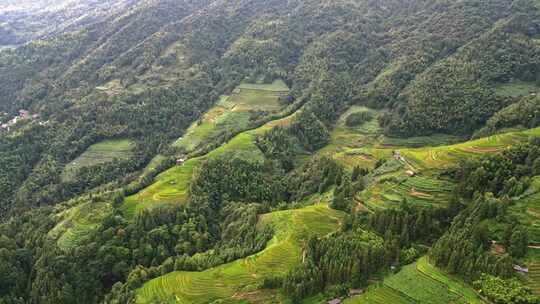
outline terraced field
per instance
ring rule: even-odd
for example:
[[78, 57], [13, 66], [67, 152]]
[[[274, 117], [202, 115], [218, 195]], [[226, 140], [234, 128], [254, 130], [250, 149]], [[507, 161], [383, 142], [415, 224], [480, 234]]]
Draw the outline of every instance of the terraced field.
[[256, 137], [276, 126], [289, 124], [294, 114], [288, 117], [270, 122], [259, 128], [241, 133], [231, 139], [230, 141], [223, 145], [203, 156], [187, 160], [183, 165], [173, 167], [157, 176], [153, 184], [134, 195], [126, 198], [123, 207], [125, 214], [129, 216], [133, 215], [141, 209], [158, 206], [162, 204], [176, 204], [183, 203], [187, 200], [190, 182], [194, 171], [204, 160], [217, 157], [227, 152], [234, 152], [245, 158], [252, 160], [258, 160], [262, 161], [264, 157], [261, 151], [256, 147], [255, 142]]
[[410, 177], [405, 174], [403, 169], [393, 173], [384, 175], [357, 196], [357, 200], [370, 209], [397, 208], [401, 202], [405, 200], [409, 203], [424, 206], [444, 206], [449, 203], [454, 186], [451, 182], [427, 176], [418, 176]]
[[283, 80], [279, 79], [274, 81], [270, 84], [260, 84], [244, 83], [240, 84], [239, 88], [242, 89], [258, 90], [262, 90], [276, 92], [288, 92], [289, 90], [288, 86], [287, 85]]
[[[536, 193], [526, 196], [523, 198], [516, 201], [509, 209], [510, 212], [519, 219], [520, 222], [528, 229], [529, 235], [529, 239], [530, 243], [536, 244], [540, 245], [540, 192], [536, 192]], [[536, 177], [532, 187], [540, 182], [540, 177]]]
[[235, 132], [243, 131], [248, 128], [251, 115], [255, 112], [276, 113], [280, 111], [284, 106], [278, 101], [280, 96], [288, 93], [289, 89], [284, 82], [280, 80], [276, 80], [273, 84], [242, 84], [229, 96], [221, 96], [219, 102], [199, 119], [190, 126], [183, 137], [179, 138], [173, 145], [175, 147], [180, 147], [184, 149], [186, 153], [191, 153], [201, 146], [200, 145], [224, 131]]
[[437, 268], [428, 263], [427, 258], [423, 257], [413, 264], [404, 267], [401, 271], [394, 275], [387, 277], [381, 285], [367, 291], [364, 295], [345, 301], [346, 304], [372, 304], [401, 303], [406, 304], [411, 303], [434, 304], [462, 303], [477, 304], [485, 303], [482, 300], [472, 288], [460, 280], [447, 275]]
[[133, 154], [134, 143], [126, 139], [121, 140], [106, 140], [91, 146], [82, 154], [77, 158], [66, 166], [62, 174], [62, 179], [67, 180], [71, 179], [78, 169], [105, 163], [109, 162], [115, 159], [121, 159], [121, 160], [130, 158]]
[[390, 303], [395, 304], [416, 304], [417, 302], [410, 298], [408, 296], [386, 286], [382, 285], [368, 290], [365, 295], [345, 300], [343, 304], [386, 304]]
[[532, 289], [535, 294], [540, 295], [540, 262], [532, 263], [529, 267], [530, 274], [529, 275], [529, 285]]
[[[205, 160], [217, 157], [226, 152], [232, 152], [239, 153], [243, 157], [253, 160], [263, 160], [263, 155], [255, 145], [255, 138], [274, 127], [280, 125], [288, 125], [295, 114], [287, 117], [269, 122], [261, 127], [240, 133], [223, 145], [202, 156], [187, 160], [183, 165], [173, 167], [157, 176], [153, 184], [134, 195], [126, 198], [123, 208], [126, 215], [131, 216], [140, 210], [146, 208], [158, 206], [162, 204], [175, 204], [184, 203], [187, 199], [191, 178], [195, 169]], [[277, 110], [282, 108], [277, 101], [278, 95], [271, 90], [256, 90], [240, 89], [239, 93], [230, 97], [223, 97], [219, 104], [208, 112], [204, 117], [205, 122], [199, 125], [192, 125], [185, 136], [175, 143], [177, 147], [182, 146], [188, 151], [193, 151], [204, 140], [212, 136], [213, 132], [217, 132], [223, 128], [218, 122], [224, 120], [223, 113], [227, 113], [229, 118], [234, 116], [235, 111], [240, 111], [249, 115], [249, 111], [267, 109]], [[224, 107], [223, 103], [234, 104], [235, 109], [230, 112], [219, 110]], [[217, 112], [222, 113], [213, 123], [208, 117], [214, 117]]]
[[540, 248], [529, 248], [527, 257], [526, 258], [526, 264], [529, 269], [529, 273], [527, 277], [527, 285], [532, 289], [533, 293], [540, 296]]
[[415, 167], [422, 169], [437, 168], [445, 168], [455, 164], [460, 159], [480, 156], [487, 154], [500, 152], [511, 146], [525, 141], [531, 136], [540, 136], [540, 128], [530, 129], [531, 130], [511, 132], [465, 142], [448, 146], [430, 147], [411, 149], [406, 149], [400, 150], [401, 154]]
[[75, 247], [89, 235], [93, 231], [98, 228], [103, 219], [110, 213], [112, 212], [112, 207], [109, 203], [103, 202], [95, 202], [97, 203], [88, 202], [67, 210], [57, 216], [62, 220], [49, 233], [50, 237], [57, 239], [57, 243], [60, 248], [66, 250]]
[[180, 303], [209, 303], [218, 299], [227, 299], [234, 298], [239, 300], [243, 292], [256, 292], [257, 286], [265, 276], [285, 273], [288, 269], [301, 262], [303, 242], [311, 235], [324, 236], [337, 230], [344, 215], [340, 212], [329, 208], [326, 204], [318, 204], [300, 209], [274, 212], [261, 216], [259, 226], [270, 225], [274, 228], [274, 237], [268, 244], [266, 249], [257, 254], [201, 272], [174, 272], [147, 282], [137, 292], [137, 303], [152, 303], [153, 300], [162, 301], [173, 299]]
[[[378, 111], [361, 106], [352, 106], [344, 113], [341, 116], [338, 120], [335, 127], [332, 131], [330, 144], [323, 148], [319, 153], [332, 153], [343, 152], [369, 144], [380, 134], [382, 130], [379, 126], [376, 118]], [[348, 116], [354, 113], [359, 113], [362, 112], [371, 112], [374, 118], [369, 121], [354, 127], [350, 127], [346, 125], [346, 120]]]

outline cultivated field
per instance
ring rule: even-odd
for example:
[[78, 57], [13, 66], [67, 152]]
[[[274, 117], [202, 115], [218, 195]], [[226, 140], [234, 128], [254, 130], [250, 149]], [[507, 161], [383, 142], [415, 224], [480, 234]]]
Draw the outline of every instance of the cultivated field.
[[86, 151], [73, 161], [66, 165], [62, 174], [62, 180], [68, 180], [73, 177], [77, 170], [84, 167], [88, 167], [113, 161], [114, 159], [118, 159], [122, 160], [130, 158], [133, 154], [134, 143], [126, 139], [121, 140], [106, 140], [95, 144], [89, 147]]
[[152, 300], [165, 301], [172, 298], [181, 303], [209, 303], [218, 299], [230, 299], [241, 300], [243, 296], [249, 293], [251, 297], [256, 294], [262, 279], [266, 276], [284, 273], [302, 260], [302, 246], [309, 236], [314, 235], [322, 237], [338, 229], [343, 216], [341, 212], [330, 209], [326, 204], [318, 204], [300, 209], [274, 212], [261, 216], [259, 226], [270, 225], [274, 228], [274, 237], [268, 244], [266, 249], [257, 254], [201, 272], [174, 272], [147, 282], [137, 292], [137, 303], [152, 303]]
[[527, 280], [528, 285], [532, 290], [535, 294], [540, 295], [540, 248], [529, 248], [527, 259], [527, 267], [529, 268], [529, 272]]
[[262, 90], [276, 92], [288, 92], [289, 90], [288, 86], [287, 85], [283, 80], [279, 79], [274, 81], [270, 84], [260, 84], [244, 83], [240, 84], [239, 88], [242, 89], [258, 90]]
[[405, 200], [409, 203], [424, 206], [439, 206], [443, 207], [449, 203], [454, 185], [453, 183], [445, 180], [427, 176], [418, 176], [410, 177], [405, 174], [403, 168], [396, 171], [379, 177], [378, 176], [376, 181], [372, 183], [362, 192], [358, 194], [357, 201], [368, 208], [373, 210], [375, 209], [396, 208]]
[[57, 243], [60, 248], [65, 250], [74, 248], [88, 236], [93, 231], [98, 228], [104, 218], [112, 212], [112, 207], [109, 203], [103, 202], [88, 202], [69, 209], [59, 214], [61, 222], [56, 225], [49, 233], [50, 237], [57, 239]]
[[386, 278], [383, 283], [368, 290], [364, 295], [345, 301], [346, 304], [384, 304], [389, 303], [406, 304], [410, 303], [435, 304], [461, 303], [466, 304], [479, 304], [484, 303], [475, 291], [469, 286], [460, 280], [450, 276], [428, 263], [427, 257], [423, 257], [413, 264], [405, 266], [396, 274]]
[[529, 235], [529, 242], [531, 243], [540, 245], [540, 177], [538, 176], [533, 179], [532, 184], [522, 198], [515, 201], [513, 205], [508, 208], [511, 214], [517, 217], [520, 222], [528, 229]]
[[[123, 209], [128, 216], [133, 215], [141, 209], [158, 206], [162, 204], [175, 204], [184, 203], [187, 199], [192, 176], [197, 167], [207, 159], [217, 157], [226, 152], [241, 153], [243, 157], [253, 160], [263, 160], [263, 155], [255, 145], [255, 138], [277, 125], [285, 125], [289, 123], [292, 116], [285, 118], [271, 121], [261, 127], [239, 133], [226, 143], [221, 146], [202, 156], [189, 159], [182, 165], [173, 167], [157, 176], [153, 184], [134, 195], [126, 198]], [[182, 148], [188, 153], [194, 151], [211, 138], [226, 130], [230, 132], [239, 132], [248, 128], [249, 117], [253, 111], [265, 111], [271, 113], [276, 113], [283, 108], [278, 101], [279, 95], [275, 90], [279, 88], [288, 91], [288, 88], [282, 86], [279, 81], [266, 85], [256, 85], [257, 89], [244, 89], [240, 85], [231, 96], [222, 96], [218, 104], [207, 112], [200, 121], [195, 123], [189, 128], [184, 136], [175, 142], [173, 146]]]
[[212, 108], [200, 119], [191, 125], [183, 136], [176, 141], [173, 146], [182, 148], [188, 153], [193, 152], [202, 145], [225, 131], [233, 133], [239, 132], [245, 130], [249, 127], [250, 119], [255, 112], [262, 112], [266, 115], [279, 112], [284, 106], [279, 102], [279, 98], [282, 94], [286, 94], [289, 90], [283, 81], [277, 80], [271, 84], [242, 84], [229, 96], [221, 96], [219, 102]]
[[412, 149], [406, 149], [400, 150], [407, 160], [411, 162], [413, 166], [421, 169], [438, 168], [445, 168], [456, 164], [460, 159], [481, 156], [487, 154], [500, 152], [513, 145], [527, 141], [530, 136], [540, 136], [540, 128], [530, 129], [531, 130], [511, 132], [497, 135], [447, 146], [431, 147]]
[[256, 137], [268, 131], [273, 127], [277, 125], [284, 125], [290, 123], [291, 117], [287, 117], [279, 120], [272, 121], [256, 129], [243, 132], [233, 137], [230, 141], [206, 154], [202, 156], [190, 159], [180, 166], [175, 166], [169, 169], [157, 176], [153, 184], [134, 195], [126, 198], [123, 208], [127, 216], [133, 215], [141, 209], [154, 207], [163, 204], [180, 204], [186, 202], [193, 172], [204, 161], [208, 159], [217, 157], [227, 152], [232, 152], [239, 153], [241, 157], [244, 157], [251, 160], [258, 160], [263, 161], [264, 157], [262, 153], [255, 144]]

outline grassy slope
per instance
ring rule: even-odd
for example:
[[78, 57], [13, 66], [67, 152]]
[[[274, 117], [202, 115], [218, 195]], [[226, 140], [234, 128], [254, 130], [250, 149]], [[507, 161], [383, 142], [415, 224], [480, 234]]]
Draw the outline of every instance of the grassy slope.
[[265, 250], [257, 254], [201, 272], [174, 272], [150, 281], [137, 291], [137, 303], [151, 303], [152, 298], [164, 301], [172, 297], [181, 303], [208, 303], [218, 299], [234, 298], [239, 299], [243, 297], [245, 293], [255, 290], [265, 276], [283, 273], [295, 265], [301, 262], [303, 242], [311, 235], [324, 236], [338, 229], [343, 216], [341, 212], [330, 209], [326, 204], [318, 204], [301, 209], [273, 212], [262, 216], [259, 225], [271, 225], [274, 230], [274, 236]]
[[476, 140], [461, 143], [448, 146], [429, 147], [414, 149], [405, 149], [400, 152], [412, 163], [412, 165], [420, 169], [439, 168], [445, 168], [456, 164], [461, 159], [475, 157], [487, 154], [500, 152], [511, 146], [525, 141], [531, 136], [540, 136], [540, 128], [530, 129], [530, 130], [511, 132], [487, 137]]
[[[262, 159], [263, 155], [254, 143], [256, 137], [277, 125], [284, 125], [290, 123], [290, 117], [269, 122], [258, 128], [240, 133], [223, 145], [202, 156], [187, 160], [182, 166], [175, 166], [157, 176], [153, 184], [134, 195], [126, 198], [123, 209], [127, 215], [132, 215], [142, 209], [157, 206], [161, 204], [174, 204], [186, 202], [193, 171], [206, 159], [217, 157], [226, 152], [243, 152], [245, 157], [252, 159]], [[184, 136], [173, 144], [177, 147], [182, 147], [189, 152], [196, 150], [201, 143], [227, 128], [231, 131], [237, 131], [247, 128], [247, 120], [243, 120], [242, 115], [250, 116], [249, 111], [263, 111], [276, 112], [282, 109], [278, 101], [278, 95], [270, 90], [239, 89], [229, 97], [223, 96], [218, 104], [204, 115], [200, 123], [196, 123], [190, 127]], [[268, 85], [271, 89], [274, 85]]]
[[509, 209], [512, 214], [517, 217], [520, 222], [526, 227], [528, 228], [529, 234], [529, 242], [540, 245], [540, 176], [536, 176], [532, 181], [528, 189]]
[[65, 250], [76, 247], [87, 235], [95, 229], [98, 228], [104, 218], [113, 211], [110, 203], [106, 202], [95, 202], [97, 203], [88, 202], [69, 209], [59, 214], [60, 222], [49, 232], [49, 236], [57, 240], [57, 243], [60, 248]]
[[270, 84], [259, 84], [243, 83], [238, 87], [241, 89], [245, 89], [264, 90], [276, 92], [288, 92], [289, 90], [288, 86], [287, 86], [283, 80], [278, 79], [274, 81]]
[[287, 117], [282, 119], [270, 122], [259, 128], [241, 133], [234, 137], [225, 144], [203, 156], [190, 159], [181, 166], [176, 166], [164, 172], [156, 177], [156, 181], [151, 185], [135, 195], [126, 198], [123, 208], [127, 215], [134, 215], [138, 210], [161, 205], [159, 204], [181, 203], [186, 202], [192, 175], [194, 171], [204, 160], [217, 157], [227, 152], [243, 152], [244, 157], [252, 159], [263, 158], [262, 154], [255, 144], [255, 140], [257, 136], [266, 132], [276, 125], [284, 125], [290, 122], [291, 117]]
[[106, 140], [95, 144], [89, 147], [86, 151], [73, 161], [66, 166], [62, 175], [62, 179], [67, 180], [71, 178], [72, 174], [75, 174], [76, 170], [82, 168], [109, 162], [115, 159], [127, 159], [131, 157], [133, 152], [134, 144], [132, 141], [125, 139], [119, 140]]
[[427, 258], [423, 257], [413, 264], [405, 266], [397, 274], [387, 277], [382, 284], [367, 291], [364, 295], [345, 301], [346, 304], [380, 304], [393, 303], [400, 304], [415, 303], [436, 304], [459, 303], [484, 303], [472, 288], [460, 280], [446, 274], [439, 269], [429, 264]]
[[497, 95], [508, 97], [516, 97], [528, 95], [532, 93], [540, 92], [540, 88], [537, 83], [533, 82], [516, 81], [510, 83], [500, 84], [495, 87], [495, 91]]
[[[369, 185], [365, 191], [358, 196], [359, 203], [371, 209], [395, 207], [404, 199], [412, 203], [422, 205], [434, 204], [441, 206], [448, 204], [453, 187], [453, 183], [437, 176], [441, 171], [457, 164], [460, 159], [471, 158], [502, 151], [510, 146], [527, 140], [529, 136], [540, 135], [540, 128], [530, 130], [507, 133], [462, 143], [444, 146], [415, 148], [385, 147], [380, 146], [359, 148], [348, 152], [358, 154], [365, 158], [377, 159], [382, 158], [391, 160], [393, 151], [398, 150], [407, 162], [391, 171], [374, 177], [374, 182]], [[414, 177], [408, 177], [404, 172], [411, 169], [418, 174]]]
[[273, 90], [277, 87], [284, 92], [288, 92], [288, 87], [280, 80], [273, 83], [274, 84], [258, 85], [244, 84], [240, 86], [229, 96], [222, 96], [217, 104], [211, 109], [199, 120], [191, 125], [186, 132], [183, 137], [179, 138], [173, 145], [175, 147], [182, 147], [189, 153], [195, 151], [201, 144], [222, 132], [226, 130], [233, 132], [245, 130], [248, 126], [251, 113], [255, 111], [263, 111], [271, 113], [275, 113], [282, 109], [282, 105], [279, 102], [279, 93]]
[[528, 253], [527, 260], [527, 265], [529, 269], [529, 273], [528, 275], [527, 282], [528, 286], [532, 289], [535, 294], [540, 295], [540, 248], [530, 248]]

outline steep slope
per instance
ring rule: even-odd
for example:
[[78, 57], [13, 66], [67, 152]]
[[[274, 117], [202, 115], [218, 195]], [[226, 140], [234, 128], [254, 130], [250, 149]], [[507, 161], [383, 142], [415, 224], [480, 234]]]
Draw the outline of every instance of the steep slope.
[[[483, 183], [470, 183], [471, 190], [460, 183], [452, 170], [496, 169], [498, 155], [526, 145], [529, 157], [504, 160], [504, 173], [477, 175], [485, 179], [505, 173], [508, 181], [484, 181], [500, 195], [526, 189], [533, 177], [537, 143], [529, 137], [538, 135], [537, 98], [529, 95], [538, 91], [540, 21], [537, 0], [460, 1], [410, 0], [323, 0], [152, 0], [148, 1], [114, 1], [116, 8], [104, 11], [92, 1], [77, 2], [82, 6], [60, 6], [44, 12], [28, 6], [32, 19], [67, 13], [66, 18], [23, 39], [43, 38], [0, 52], [0, 217], [0, 301], [48, 303], [108, 303], [151, 302], [153, 298], [201, 303], [213, 300], [251, 301], [253, 297], [279, 294], [298, 302], [315, 294], [322, 301], [367, 283], [424, 255], [433, 243], [448, 245], [438, 241], [448, 231], [454, 216], [473, 201], [472, 190], [487, 191]], [[512, 262], [537, 265], [519, 254], [530, 231], [521, 227], [535, 220], [529, 200], [511, 200], [515, 209], [491, 207], [508, 203], [505, 198], [482, 193], [491, 215], [499, 212], [516, 250], [500, 257], [492, 256], [486, 236], [501, 239], [502, 231], [483, 229], [487, 224], [463, 236], [471, 253], [489, 257], [475, 260], [476, 269], [509, 276]], [[409, 265], [382, 292], [406, 302], [424, 302], [424, 293], [405, 299], [401, 294], [416, 293], [412, 281], [420, 275]], [[433, 284], [441, 301], [461, 301], [453, 281]], [[329, 206], [306, 206], [322, 194]], [[269, 219], [274, 231], [256, 225]], [[458, 271], [456, 256], [447, 270]], [[98, 8], [84, 17], [85, 5]], [[512, 217], [526, 208], [527, 216]], [[476, 132], [477, 140], [467, 140]]]

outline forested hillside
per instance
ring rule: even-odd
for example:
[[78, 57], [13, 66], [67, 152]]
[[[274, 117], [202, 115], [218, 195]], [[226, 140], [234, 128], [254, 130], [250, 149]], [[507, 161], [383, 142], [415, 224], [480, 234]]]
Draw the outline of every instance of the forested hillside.
[[[355, 290], [351, 303], [466, 303], [539, 303], [539, 239], [540, 131], [540, 5], [536, 0], [335, 0], [149, 0], [67, 1], [5, 1], [0, 8], [0, 57], [0, 303], [322, 303], [332, 298], [346, 298]], [[429, 300], [425, 295], [428, 290], [438, 293]]]

